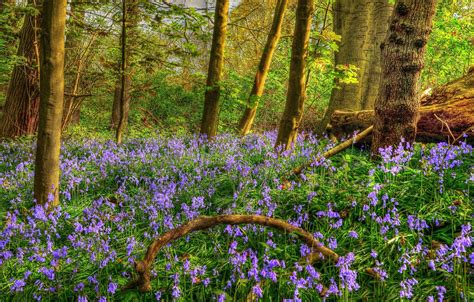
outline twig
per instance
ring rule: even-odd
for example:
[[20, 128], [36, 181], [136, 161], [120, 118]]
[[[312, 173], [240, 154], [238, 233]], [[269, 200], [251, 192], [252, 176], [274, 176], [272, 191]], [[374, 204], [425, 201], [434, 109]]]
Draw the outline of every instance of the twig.
[[456, 138], [453, 134], [450, 128], [448, 123], [440, 118], [435, 114], [434, 113], [435, 118], [440, 121], [443, 125], [445, 125], [449, 133], [454, 141], [453, 140], [453, 144], [454, 142], [456, 139]]

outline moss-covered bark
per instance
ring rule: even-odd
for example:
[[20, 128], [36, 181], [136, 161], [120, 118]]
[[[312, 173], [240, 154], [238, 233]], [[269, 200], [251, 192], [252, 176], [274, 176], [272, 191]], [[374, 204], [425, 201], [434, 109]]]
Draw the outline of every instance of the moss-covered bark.
[[38, 203], [44, 204], [48, 202], [53, 205], [59, 204], [59, 164], [61, 129], [64, 95], [64, 43], [66, 12], [67, 0], [56, 0], [54, 1], [45, 1], [43, 7], [43, 18], [41, 26], [41, 47], [40, 70], [41, 74], [40, 81], [40, 106], [38, 136], [36, 154], [34, 184], [34, 196]]
[[311, 24], [311, 20], [313, 12], [314, 6], [313, 0], [298, 0], [296, 12], [296, 18], [294, 34], [292, 46], [289, 81], [287, 96], [284, 113], [281, 118], [275, 147], [283, 146], [283, 149], [290, 149], [296, 139], [299, 126], [303, 115], [304, 103], [306, 96], [306, 75], [305, 71], [306, 67], [306, 61]]
[[336, 0], [333, 6], [333, 22], [334, 32], [341, 36], [341, 40], [339, 44], [339, 49], [335, 54], [335, 65], [353, 65], [357, 67], [357, 77], [358, 83], [344, 83], [336, 79], [335, 83], [336, 87], [332, 92], [326, 113], [318, 127], [318, 132], [322, 133], [326, 128], [334, 111], [339, 110], [353, 111], [365, 109], [372, 109], [378, 92], [381, 69], [381, 57], [380, 46], [384, 39], [388, 28], [388, 23], [392, 8], [388, 0]]
[[260, 61], [254, 80], [253, 86], [248, 100], [248, 104], [239, 122], [239, 130], [241, 135], [245, 135], [248, 134], [251, 128], [258, 108], [259, 100], [263, 93], [266, 79], [268, 74], [273, 55], [281, 35], [281, 30], [285, 12], [289, 0], [279, 0], [275, 8], [275, 11], [272, 26], [268, 35], [267, 39]]
[[214, 25], [213, 35], [211, 49], [205, 95], [205, 100], [200, 132], [211, 138], [217, 134], [219, 111], [220, 111], [220, 83], [222, 76], [224, 57], [224, 51], [228, 20], [229, 0], [217, 0], [216, 3]]
[[[121, 47], [120, 94], [119, 110], [118, 111], [119, 115], [116, 133], [117, 144], [122, 142], [123, 132], [125, 131], [128, 121], [130, 103], [131, 77], [132, 72], [131, 63], [131, 58], [135, 44], [137, 34], [137, 27], [139, 19], [138, 12], [138, 0], [123, 0], [122, 5], [123, 16], [122, 21]], [[113, 108], [113, 113], [115, 112], [116, 108]]]

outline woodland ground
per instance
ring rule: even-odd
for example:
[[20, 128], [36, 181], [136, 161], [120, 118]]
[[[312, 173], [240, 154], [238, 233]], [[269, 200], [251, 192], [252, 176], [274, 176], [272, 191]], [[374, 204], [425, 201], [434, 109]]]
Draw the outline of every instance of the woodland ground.
[[[120, 146], [104, 138], [89, 139], [71, 135], [63, 142], [61, 165], [61, 207], [49, 212], [32, 201], [32, 191], [34, 142], [27, 139], [15, 142], [3, 142], [0, 146], [0, 214], [2, 225], [0, 236], [0, 296], [2, 301], [72, 301], [151, 301], [156, 299], [186, 301], [244, 301], [251, 293], [265, 301], [281, 301], [285, 299], [308, 301], [322, 300], [318, 293], [323, 292], [329, 301], [391, 301], [396, 300], [437, 301], [468, 301], [474, 298], [472, 265], [474, 261], [472, 238], [474, 159], [471, 145], [450, 146], [445, 144], [405, 146], [384, 151], [380, 160], [372, 161], [364, 150], [353, 148], [331, 158], [319, 160], [299, 177], [292, 177], [286, 182], [281, 180], [293, 168], [314, 158], [334, 144], [311, 136], [301, 136], [293, 153], [276, 154], [273, 149], [274, 131], [260, 135], [249, 135], [243, 139], [224, 134], [209, 142], [195, 136], [167, 137], [155, 135], [147, 138], [130, 139]], [[325, 245], [342, 256], [336, 265], [327, 260], [309, 263], [299, 261], [310, 252], [295, 236], [252, 225], [215, 228], [195, 233], [174, 242], [158, 254], [153, 271], [152, 291], [146, 294], [120, 290], [133, 276], [133, 261], [142, 257], [153, 238], [199, 215], [214, 215], [223, 213], [260, 214], [282, 219], [311, 232]]]

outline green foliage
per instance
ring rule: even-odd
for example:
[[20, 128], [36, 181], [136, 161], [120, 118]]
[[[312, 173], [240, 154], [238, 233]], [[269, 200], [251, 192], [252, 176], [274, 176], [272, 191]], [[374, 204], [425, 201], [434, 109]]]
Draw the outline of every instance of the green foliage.
[[442, 0], [438, 4], [432, 32], [427, 45], [427, 51], [425, 59], [425, 66], [422, 73], [422, 84], [424, 88], [438, 86], [462, 76], [473, 62], [472, 59], [472, 53], [474, 53], [474, 42], [473, 38], [474, 30], [474, 25], [472, 15], [472, 2], [464, 0], [460, 1]]

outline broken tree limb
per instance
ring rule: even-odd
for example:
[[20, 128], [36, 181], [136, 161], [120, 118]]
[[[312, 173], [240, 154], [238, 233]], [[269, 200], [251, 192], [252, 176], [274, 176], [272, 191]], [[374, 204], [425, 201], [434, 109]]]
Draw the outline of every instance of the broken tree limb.
[[[434, 90], [431, 95], [423, 97], [421, 101], [420, 115], [417, 125], [417, 135], [416, 140], [420, 142], [434, 142], [445, 141], [451, 143], [457, 139], [463, 140], [462, 136], [467, 135], [466, 139], [470, 143], [474, 142], [474, 66], [466, 75]], [[374, 114], [373, 110], [351, 111], [335, 111], [331, 119], [332, 133], [338, 137], [356, 130], [368, 127], [373, 124]]]
[[145, 257], [140, 261], [135, 262], [135, 267], [138, 277], [126, 286], [126, 288], [133, 288], [137, 287], [142, 292], [146, 292], [151, 290], [151, 267], [157, 255], [162, 248], [171, 242], [185, 236], [190, 233], [197, 231], [211, 228], [218, 225], [226, 225], [255, 224], [270, 227], [288, 233], [292, 233], [296, 235], [314, 251], [321, 253], [325, 257], [337, 263], [339, 256], [335, 252], [328, 248], [323, 246], [312, 234], [283, 220], [260, 215], [220, 215], [216, 216], [201, 216], [178, 227], [167, 232], [152, 242], [149, 246]]
[[355, 144], [366, 137], [371, 133], [373, 129], [373, 124], [366, 129], [355, 136], [345, 141], [331, 149], [327, 151], [316, 159], [316, 160], [308, 162], [293, 170], [293, 174], [297, 175], [301, 174], [302, 171], [313, 164], [313, 162], [317, 161], [322, 158], [328, 158], [335, 155], [340, 152]]

